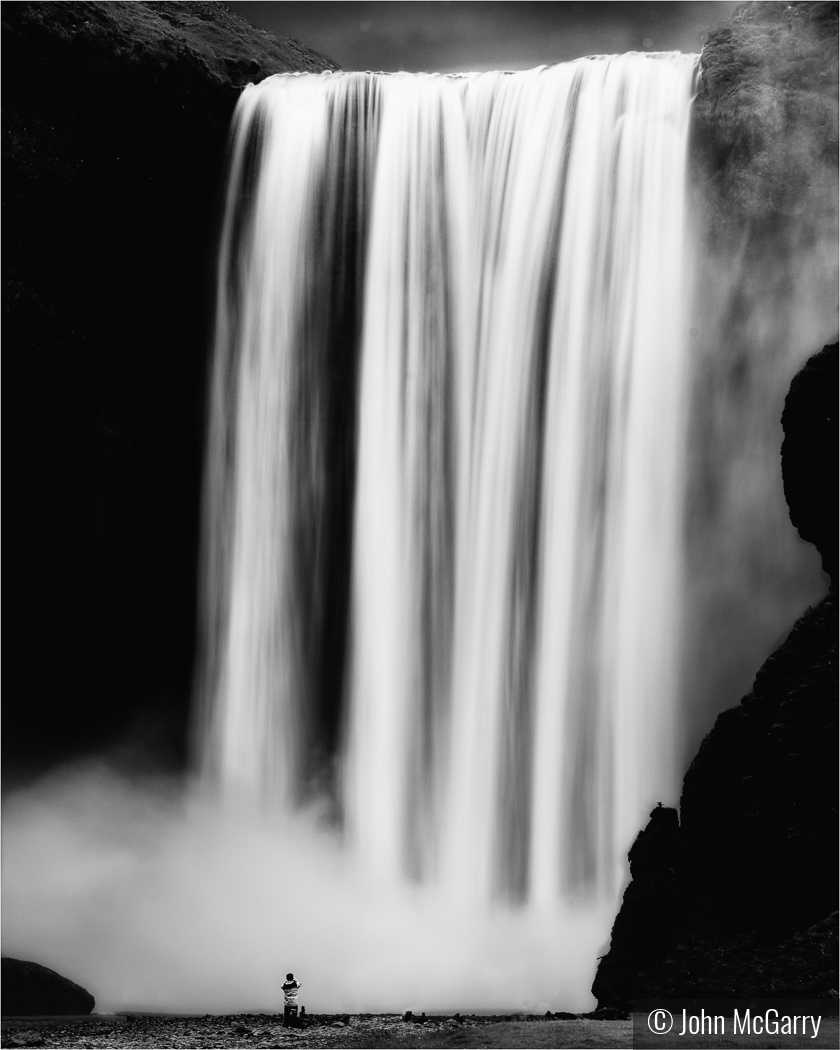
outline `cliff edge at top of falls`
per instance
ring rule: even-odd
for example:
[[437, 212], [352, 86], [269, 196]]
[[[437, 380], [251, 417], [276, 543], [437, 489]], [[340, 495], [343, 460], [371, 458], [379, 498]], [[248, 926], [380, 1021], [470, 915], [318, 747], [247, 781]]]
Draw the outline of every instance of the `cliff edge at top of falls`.
[[4, 524], [14, 563], [6, 577], [7, 597], [16, 614], [7, 626], [11, 669], [4, 707], [4, 779], [114, 739], [133, 738], [138, 751], [183, 761], [195, 642], [197, 552], [204, 421], [204, 381], [212, 318], [215, 249], [230, 121], [243, 85], [276, 72], [334, 69], [334, 63], [296, 43], [258, 30], [221, 3], [24, 2], [2, 4], [3, 97], [4, 367], [8, 391], [5, 422], [16, 452], [7, 460], [5, 482], [15, 508]]
[[[835, 579], [828, 595], [800, 618], [787, 638], [758, 671], [752, 690], [737, 707], [720, 714], [685, 776], [680, 811], [658, 807], [630, 850], [631, 879], [613, 928], [610, 950], [601, 960], [592, 989], [601, 1006], [628, 1008], [634, 999], [813, 998], [837, 995], [837, 596]], [[818, 541], [827, 568], [837, 562], [837, 348], [835, 343], [813, 357], [793, 381], [784, 412], [783, 468], [791, 518], [803, 535]]]
[[[53, 60], [71, 67], [76, 77], [82, 70], [78, 55], [88, 59], [87, 75], [100, 75], [124, 64], [136, 73], [148, 70], [155, 82], [173, 78], [173, 66], [181, 67], [184, 86], [190, 74], [201, 84], [236, 89], [275, 73], [334, 70], [338, 68], [334, 62], [291, 39], [277, 37], [265, 30], [257, 29], [224, 3], [202, 0], [191, 2], [130, 2], [126, 0], [74, 0], [70, 2], [21, 2], [4, 6], [2, 17], [4, 39], [4, 58], [15, 66], [20, 59], [17, 49], [22, 48], [29, 58], [27, 84], [32, 89], [34, 79], [49, 74]], [[73, 55], [65, 50], [72, 43]]]

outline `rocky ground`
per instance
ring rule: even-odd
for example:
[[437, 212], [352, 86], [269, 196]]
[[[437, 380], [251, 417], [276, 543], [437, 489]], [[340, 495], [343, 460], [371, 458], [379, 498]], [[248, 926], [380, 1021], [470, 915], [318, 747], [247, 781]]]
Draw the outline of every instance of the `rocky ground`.
[[616, 1020], [477, 1017], [436, 1017], [406, 1021], [399, 1015], [368, 1015], [314, 1017], [306, 1029], [284, 1028], [278, 1015], [203, 1016], [117, 1015], [85, 1018], [4, 1019], [2, 1025], [2, 1047], [127, 1048], [162, 1047], [174, 1048], [203, 1047], [236, 1048], [242, 1047], [319, 1048], [415, 1048], [452, 1047], [535, 1048], [564, 1047], [587, 1048], [630, 1047], [632, 1043], [632, 1022]]
[[[659, 1037], [647, 1035], [642, 1015], [637, 1016], [635, 1041], [631, 1020], [599, 1020], [588, 1017], [563, 1019], [540, 1017], [434, 1017], [406, 1021], [399, 1015], [364, 1015], [314, 1018], [307, 1029], [284, 1028], [278, 1015], [203, 1016], [115, 1015], [80, 1018], [4, 1018], [2, 1024], [2, 1047], [113, 1048], [117, 1050], [132, 1048], [290, 1048], [356, 1048], [360, 1050], [430, 1050], [434, 1048], [492, 1048], [496, 1050], [543, 1050], [549, 1048], [596, 1050], [601, 1048], [660, 1047]], [[834, 1047], [838, 1044], [838, 1018], [824, 1016], [818, 1037], [726, 1037], [717, 1041], [703, 1036], [679, 1041], [684, 1050], [718, 1047], [813, 1048]]]

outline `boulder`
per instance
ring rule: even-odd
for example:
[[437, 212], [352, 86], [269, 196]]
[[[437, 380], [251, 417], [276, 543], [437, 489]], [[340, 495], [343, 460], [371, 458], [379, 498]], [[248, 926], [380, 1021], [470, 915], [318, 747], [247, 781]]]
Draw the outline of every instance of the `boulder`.
[[579, 1016], [592, 1020], [610, 1021], [625, 1020], [629, 1019], [629, 1011], [612, 1008], [600, 1008], [590, 1013]]
[[94, 998], [87, 990], [51, 969], [34, 962], [2, 957], [2, 1008], [4, 1016], [79, 1015], [90, 1014], [95, 1004]]

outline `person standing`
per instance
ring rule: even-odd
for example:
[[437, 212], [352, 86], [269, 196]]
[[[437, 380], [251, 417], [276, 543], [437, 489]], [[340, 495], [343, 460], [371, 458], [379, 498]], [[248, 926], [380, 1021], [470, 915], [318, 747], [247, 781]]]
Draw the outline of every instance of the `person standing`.
[[295, 980], [293, 973], [287, 973], [285, 982], [282, 987], [284, 994], [284, 1026], [294, 1026], [298, 1016], [298, 993], [302, 982]]

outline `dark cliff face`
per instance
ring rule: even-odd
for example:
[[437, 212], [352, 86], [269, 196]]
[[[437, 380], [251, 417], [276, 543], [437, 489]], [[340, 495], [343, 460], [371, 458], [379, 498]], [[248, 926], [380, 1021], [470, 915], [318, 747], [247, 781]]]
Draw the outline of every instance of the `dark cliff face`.
[[143, 725], [158, 727], [162, 737], [149, 742], [179, 759], [193, 663], [205, 372], [211, 325], [213, 259], [229, 122], [243, 85], [279, 71], [335, 69], [329, 60], [255, 28], [218, 3], [69, 3], [3, 4], [3, 86], [4, 352], [6, 427], [6, 595], [9, 614], [6, 623], [5, 772], [119, 736], [144, 709]]
[[[592, 990], [601, 1005], [627, 1007], [636, 998], [823, 997], [837, 987], [837, 601], [834, 586], [826, 598], [803, 615], [787, 638], [758, 671], [752, 690], [739, 705], [720, 715], [685, 776], [678, 823], [675, 810], [656, 809], [630, 852], [631, 880], [614, 925], [610, 950], [600, 963]], [[818, 542], [826, 565], [837, 556], [837, 344], [814, 356], [793, 382], [784, 415], [785, 483], [792, 518], [804, 535]]]
[[782, 473], [786, 500], [790, 509], [791, 520], [803, 540], [814, 544], [820, 552], [824, 571], [831, 578], [833, 590], [837, 589], [838, 514], [836, 481], [838, 474], [837, 419], [838, 370], [838, 344], [834, 343], [813, 357], [794, 379], [786, 399], [782, 419], [785, 436], [782, 446]]

